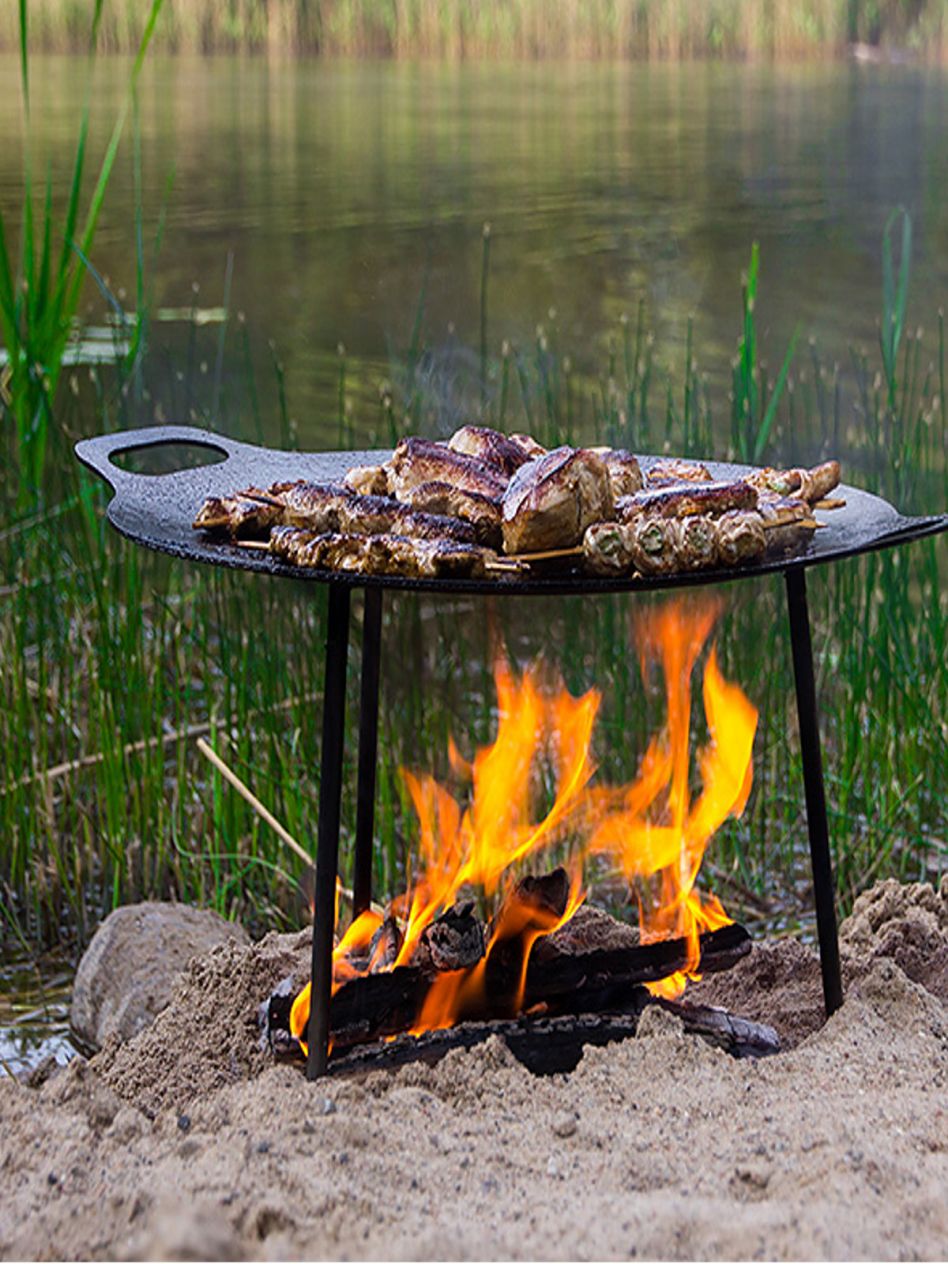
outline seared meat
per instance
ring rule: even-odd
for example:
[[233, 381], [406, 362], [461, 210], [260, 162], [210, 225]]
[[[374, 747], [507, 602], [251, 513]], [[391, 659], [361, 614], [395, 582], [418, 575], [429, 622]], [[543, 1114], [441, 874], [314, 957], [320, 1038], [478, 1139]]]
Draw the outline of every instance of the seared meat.
[[387, 496], [391, 494], [390, 471], [387, 465], [376, 466], [354, 466], [345, 475], [344, 484], [348, 489], [358, 494], [369, 495]]
[[616, 507], [619, 520], [630, 521], [641, 515], [679, 518], [697, 514], [718, 514], [735, 509], [754, 509], [757, 502], [757, 491], [742, 479], [731, 483], [715, 482], [684, 484], [666, 487], [650, 488], [620, 499]]
[[418, 577], [481, 577], [488, 552], [475, 546], [443, 540], [420, 540], [392, 534], [369, 536], [341, 533], [318, 533], [299, 528], [278, 527], [271, 533], [270, 551], [296, 566], [358, 573]]
[[628, 523], [598, 523], [588, 527], [584, 537], [584, 565], [593, 574], [615, 576], [629, 575], [634, 569], [643, 575], [661, 574], [710, 569], [718, 565], [734, 565], [760, 556], [764, 551], [764, 531], [758, 515], [752, 512], [734, 511], [717, 518], [707, 515], [697, 515], [682, 519], [640, 517]]
[[791, 497], [782, 497], [769, 493], [762, 493], [759, 497], [758, 509], [766, 534], [766, 547], [768, 554], [799, 552], [810, 540], [816, 528], [811, 509], [805, 501]]
[[454, 517], [421, 512], [409, 506], [385, 497], [351, 495], [340, 512], [337, 530], [344, 533], [367, 535], [392, 534], [427, 540], [443, 539], [459, 543], [475, 543], [476, 535], [473, 525]]
[[762, 556], [766, 548], [766, 533], [759, 513], [739, 510], [734, 510], [725, 514], [718, 520], [717, 529], [718, 559], [723, 566], [737, 566], [742, 563]]
[[546, 455], [548, 450], [530, 435], [523, 433], [514, 433], [509, 436], [510, 441], [517, 445], [525, 453], [528, 458], [533, 459]]
[[649, 487], [669, 486], [683, 482], [704, 482], [711, 481], [711, 474], [703, 464], [684, 460], [679, 458], [663, 458], [654, 464], [648, 472], [646, 482]]
[[475, 492], [471, 492], [442, 482], [427, 482], [411, 488], [404, 497], [405, 503], [413, 509], [434, 515], [444, 515], [461, 519], [472, 525], [478, 542], [492, 548], [500, 548], [502, 543], [501, 518], [501, 508], [499, 503]]
[[503, 501], [503, 534], [505, 551], [510, 554], [571, 547], [579, 543], [587, 526], [594, 522], [611, 519], [613, 515], [612, 495], [607, 469], [601, 457], [587, 450], [577, 450], [563, 446], [521, 467], [511, 480]]
[[510, 477], [531, 458], [521, 446], [500, 432], [487, 427], [466, 425], [455, 432], [448, 441], [448, 448], [455, 452], [476, 458], [497, 469], [506, 477]]
[[761, 491], [785, 497], [794, 497], [812, 504], [823, 498], [838, 485], [840, 477], [840, 466], [838, 461], [830, 460], [810, 469], [798, 468], [787, 470], [777, 470], [770, 467], [747, 474], [744, 481]]
[[353, 498], [353, 494], [343, 487], [335, 484], [320, 484], [299, 480], [293, 482], [280, 482], [272, 484], [267, 494], [280, 503], [281, 507], [279, 521], [281, 525], [308, 527], [320, 531], [335, 531], [340, 529], [344, 511]]
[[444, 482], [498, 501], [503, 497], [509, 479], [496, 468], [476, 459], [454, 451], [443, 445], [431, 441], [410, 437], [400, 441], [392, 457], [390, 465], [393, 475], [393, 488], [397, 498], [404, 501], [411, 489], [427, 482], [435, 481]]
[[604, 447], [589, 449], [601, 456], [606, 465], [614, 501], [617, 501], [620, 497], [637, 493], [643, 486], [643, 476], [637, 458], [625, 449], [615, 449]]
[[250, 488], [226, 497], [209, 496], [205, 499], [192, 524], [194, 528], [233, 537], [242, 537], [265, 534], [269, 527], [280, 520], [281, 506], [271, 503], [265, 492]]

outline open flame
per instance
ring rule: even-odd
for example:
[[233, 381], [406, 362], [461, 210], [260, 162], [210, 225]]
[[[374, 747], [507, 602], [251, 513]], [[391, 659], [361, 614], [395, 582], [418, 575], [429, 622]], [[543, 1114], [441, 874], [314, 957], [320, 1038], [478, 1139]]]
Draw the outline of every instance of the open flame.
[[[451, 742], [448, 760], [468, 791], [459, 799], [430, 775], [402, 771], [420, 824], [418, 871], [408, 889], [388, 910], [403, 930], [400, 948], [386, 968], [411, 962], [426, 928], [462, 894], [498, 904], [484, 957], [472, 968], [439, 973], [430, 987], [412, 1030], [419, 1032], [448, 1026], [480, 1014], [495, 952], [515, 961], [516, 990], [503, 1000], [512, 1017], [522, 1008], [530, 951], [537, 940], [567, 923], [584, 900], [584, 863], [591, 857], [606, 857], [624, 873], [638, 906], [642, 940], [683, 937], [690, 948], [685, 969], [651, 986], [658, 994], [675, 997], [698, 972], [701, 933], [731, 922], [715, 896], [702, 896], [695, 885], [708, 841], [728, 816], [743, 813], [752, 784], [752, 749], [758, 713], [737, 685], [724, 680], [713, 645], [703, 672], [703, 702], [710, 742], [696, 756], [701, 792], [690, 792], [691, 676], [720, 610], [717, 603], [677, 600], [647, 613], [634, 624], [644, 680], [656, 663], [663, 671], [667, 717], [663, 728], [648, 744], [635, 781], [623, 786], [595, 786], [591, 743], [602, 695], [593, 690], [574, 698], [559, 679], [547, 684], [536, 664], [517, 677], [503, 659], [494, 666], [499, 710], [496, 739], [467, 763]], [[368, 911], [355, 919], [333, 952], [333, 991], [355, 976], [379, 968], [385, 951], [384, 918]], [[515, 884], [525, 862], [553, 849], [569, 873], [570, 887], [564, 912], [556, 912], [524, 896]], [[302, 1045], [309, 1014], [309, 984], [294, 1001], [289, 1027]]]

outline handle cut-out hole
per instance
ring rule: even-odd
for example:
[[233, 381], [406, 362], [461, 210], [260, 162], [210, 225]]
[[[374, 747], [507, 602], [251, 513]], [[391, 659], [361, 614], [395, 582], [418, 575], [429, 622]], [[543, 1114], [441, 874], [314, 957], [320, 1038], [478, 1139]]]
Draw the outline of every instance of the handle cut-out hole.
[[227, 459], [227, 452], [215, 445], [186, 442], [157, 442], [116, 453], [110, 458], [113, 464], [130, 473], [148, 476], [160, 476], [181, 470], [222, 463]]

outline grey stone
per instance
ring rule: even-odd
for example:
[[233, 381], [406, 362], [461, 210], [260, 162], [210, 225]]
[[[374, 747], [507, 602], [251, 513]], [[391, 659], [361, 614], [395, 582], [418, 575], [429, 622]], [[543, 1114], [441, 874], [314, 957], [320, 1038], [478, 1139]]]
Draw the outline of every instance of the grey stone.
[[249, 942], [244, 929], [212, 912], [177, 904], [147, 902], [118, 908], [102, 922], [81, 960], [75, 979], [70, 1015], [71, 1028], [82, 1044], [97, 1051], [110, 1035], [126, 1041], [148, 1026], [170, 1000], [173, 982], [192, 957], [204, 955], [217, 945], [228, 941]]

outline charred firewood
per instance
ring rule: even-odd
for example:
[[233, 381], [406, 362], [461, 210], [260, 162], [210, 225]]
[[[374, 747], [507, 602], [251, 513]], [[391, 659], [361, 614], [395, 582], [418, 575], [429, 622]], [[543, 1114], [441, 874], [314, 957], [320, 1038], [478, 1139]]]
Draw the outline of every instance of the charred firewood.
[[484, 927], [474, 913], [474, 903], [469, 901], [449, 908], [430, 924], [421, 935], [420, 948], [422, 954], [426, 949], [431, 968], [435, 971], [450, 971], [472, 967], [483, 957], [485, 948]]
[[329, 1074], [343, 1075], [395, 1068], [419, 1061], [433, 1065], [453, 1049], [472, 1049], [494, 1035], [502, 1039], [517, 1060], [536, 1076], [574, 1071], [588, 1045], [601, 1046], [636, 1036], [641, 1013], [655, 1003], [680, 1017], [687, 1034], [697, 1035], [737, 1057], [763, 1057], [779, 1052], [779, 1041], [773, 1029], [711, 1007], [691, 1006], [677, 1002], [655, 1001], [644, 988], [636, 988], [626, 1013], [601, 1015], [587, 1014], [564, 1017], [525, 1017], [510, 1021], [466, 1023], [416, 1036], [402, 1035], [389, 1043], [351, 1050], [330, 1060]]

